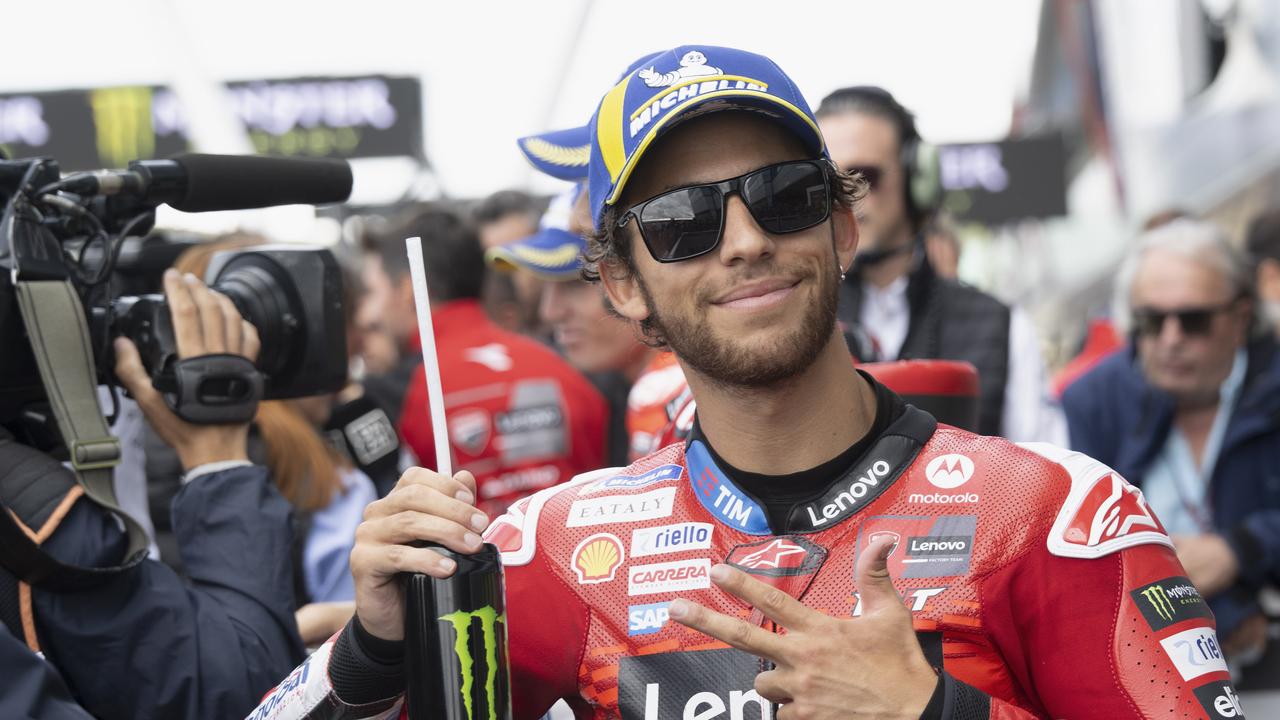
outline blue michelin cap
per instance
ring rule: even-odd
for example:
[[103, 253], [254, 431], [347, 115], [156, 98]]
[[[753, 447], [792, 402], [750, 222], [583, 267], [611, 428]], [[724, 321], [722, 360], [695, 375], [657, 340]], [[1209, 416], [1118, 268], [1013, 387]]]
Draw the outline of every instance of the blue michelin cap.
[[[591, 129], [589, 123], [582, 126], [537, 134], [520, 138], [517, 143], [527, 160], [539, 171], [554, 178], [575, 182], [587, 180], [591, 146]], [[642, 67], [646, 67], [657, 54], [648, 53], [633, 61], [618, 79], [620, 81]]]
[[559, 281], [578, 279], [583, 265], [582, 255], [586, 248], [586, 241], [579, 235], [568, 230], [571, 209], [584, 187], [579, 183], [553, 198], [541, 221], [538, 232], [519, 241], [503, 246], [493, 247], [486, 251], [485, 259], [493, 269], [507, 272], [523, 268], [546, 280]]
[[606, 207], [617, 202], [629, 177], [652, 142], [695, 109], [700, 113], [736, 108], [747, 108], [765, 113], [796, 134], [815, 158], [827, 154], [814, 114], [793, 81], [769, 58], [737, 49], [700, 45], [682, 46], [652, 56], [641, 67], [627, 74], [604, 96], [590, 124], [589, 195], [594, 222], [599, 228]]

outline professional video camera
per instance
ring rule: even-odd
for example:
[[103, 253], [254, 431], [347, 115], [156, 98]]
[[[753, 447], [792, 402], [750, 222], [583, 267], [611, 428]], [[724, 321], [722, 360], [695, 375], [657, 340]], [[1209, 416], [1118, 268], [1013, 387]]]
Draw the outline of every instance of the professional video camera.
[[[154, 384], [175, 412], [188, 421], [207, 423], [248, 421], [260, 398], [298, 397], [341, 389], [347, 375], [340, 271], [331, 253], [319, 247], [269, 246], [216, 255], [205, 279], [212, 287], [230, 297], [242, 315], [257, 328], [262, 344], [256, 368], [242, 358], [228, 355], [178, 360], [168, 308], [162, 295], [118, 296], [112, 279], [125, 239], [150, 232], [160, 203], [189, 212], [253, 208], [296, 203], [318, 204], [345, 200], [351, 191], [351, 170], [345, 161], [189, 154], [167, 160], [135, 161], [125, 170], [61, 175], [57, 162], [47, 158], [0, 160], [0, 201], [5, 205], [0, 227], [0, 365], [0, 422], [22, 442], [58, 456], [66, 448], [75, 464], [78, 458], [51, 415], [71, 413], [61, 396], [83, 395], [82, 389], [49, 388], [63, 379], [55, 368], [77, 352], [96, 369], [96, 382], [114, 387], [112, 338], [123, 335], [135, 342]], [[70, 293], [78, 297], [78, 309], [54, 309]], [[78, 328], [87, 327], [87, 340], [74, 337]]]

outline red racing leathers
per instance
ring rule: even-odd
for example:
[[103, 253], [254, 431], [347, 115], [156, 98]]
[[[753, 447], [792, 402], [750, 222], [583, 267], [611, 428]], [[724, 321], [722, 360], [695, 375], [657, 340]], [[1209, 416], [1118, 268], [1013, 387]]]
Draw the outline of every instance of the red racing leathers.
[[[860, 613], [854, 559], [870, 538], [888, 532], [899, 541], [889, 560], [893, 581], [910, 609], [924, 655], [942, 669], [958, 700], [949, 706], [956, 717], [1025, 718], [1241, 718], [1207, 606], [1186, 578], [1165, 533], [1135, 488], [1091, 458], [1046, 445], [1019, 445], [942, 426], [910, 407], [821, 498], [792, 507], [785, 528], [770, 529], [761, 506], [720, 472], [699, 440], [667, 448], [622, 470], [594, 473], [522, 501], [490, 527], [486, 537], [505, 551], [509, 648], [516, 718], [537, 718], [558, 698], [565, 698], [580, 718], [767, 718], [773, 711], [751, 688], [762, 662], [667, 619], [668, 602], [683, 596], [723, 612], [760, 622], [760, 615], [709, 584], [712, 563], [727, 561], [832, 616], [856, 618]], [[276, 692], [271, 710], [260, 717], [390, 717], [397, 711], [389, 702], [351, 714], [331, 690], [322, 648], [306, 681]]]
[[[476, 476], [480, 508], [491, 514], [501, 513], [514, 501], [599, 466], [603, 461], [608, 418], [605, 400], [585, 378], [550, 349], [533, 340], [506, 331], [491, 323], [477, 301], [461, 300], [445, 304], [432, 312], [454, 470], [469, 470]], [[410, 380], [398, 428], [423, 467], [437, 468], [425, 376], [420, 368]]]

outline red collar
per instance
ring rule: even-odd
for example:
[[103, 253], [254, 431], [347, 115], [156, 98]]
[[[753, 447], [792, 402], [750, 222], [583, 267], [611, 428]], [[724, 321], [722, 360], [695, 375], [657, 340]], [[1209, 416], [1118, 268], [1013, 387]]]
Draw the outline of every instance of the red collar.
[[[442, 339], [463, 332], [467, 329], [488, 326], [490, 322], [479, 300], [463, 299], [448, 302], [438, 306], [432, 312], [432, 323], [438, 346]], [[415, 332], [406, 341], [405, 353], [421, 354], [422, 349], [419, 335]]]

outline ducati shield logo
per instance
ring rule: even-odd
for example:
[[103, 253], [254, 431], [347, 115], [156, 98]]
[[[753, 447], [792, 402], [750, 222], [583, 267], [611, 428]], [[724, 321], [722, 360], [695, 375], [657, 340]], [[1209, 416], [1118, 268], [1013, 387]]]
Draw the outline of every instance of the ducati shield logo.
[[969, 481], [973, 475], [975, 467], [972, 459], [967, 456], [959, 454], [948, 454], [933, 458], [926, 467], [926, 477], [932, 485], [941, 489], [953, 489], [959, 487]]
[[871, 533], [868, 537], [868, 542], [873, 543], [881, 537], [888, 537], [892, 539], [893, 546], [886, 558], [892, 557], [900, 543], [901, 537], [899, 533], [892, 531], [879, 531]]
[[[470, 612], [460, 610], [437, 618], [441, 622], [449, 623], [455, 634], [454, 652], [457, 658], [461, 681], [458, 691], [462, 697], [468, 720], [498, 720], [499, 694], [499, 654], [506, 656], [505, 640], [505, 614], [499, 615], [493, 607], [486, 606]], [[487, 713], [478, 715], [475, 707], [476, 659], [473, 655], [472, 626], [477, 619], [480, 624], [480, 637], [483, 647], [486, 670], [483, 687], [483, 696], [487, 704]], [[502, 691], [505, 700], [506, 688]]]
[[774, 577], [814, 574], [827, 558], [826, 549], [800, 536], [785, 536], [768, 540], [735, 546], [724, 562], [751, 574]]

